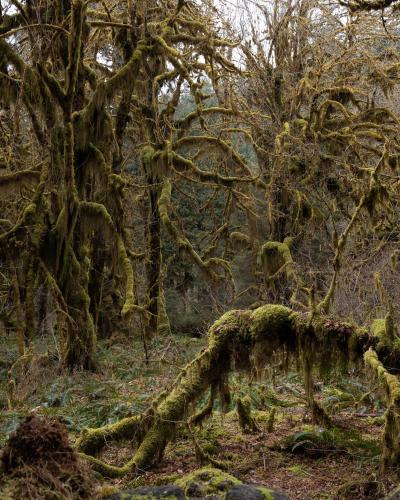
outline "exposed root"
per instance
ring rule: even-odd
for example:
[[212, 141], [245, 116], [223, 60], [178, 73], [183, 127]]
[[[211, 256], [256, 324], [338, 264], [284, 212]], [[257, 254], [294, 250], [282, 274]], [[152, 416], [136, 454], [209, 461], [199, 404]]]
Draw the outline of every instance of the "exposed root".
[[136, 439], [137, 442], [140, 442], [140, 437], [142, 433], [142, 420], [141, 416], [134, 416], [122, 419], [116, 423], [102, 427], [93, 429], [85, 429], [75, 445], [80, 451], [89, 455], [94, 455], [100, 451], [108, 442], [113, 441], [117, 442], [126, 439]]
[[35, 415], [30, 415], [24, 420], [10, 437], [3, 451], [1, 459], [2, 472], [0, 488], [3, 494], [2, 498], [17, 499], [27, 498], [36, 499], [64, 498], [68, 500], [90, 498], [96, 498], [94, 491], [94, 484], [89, 471], [81, 462], [69, 443], [67, 429], [56, 419], [43, 418]]

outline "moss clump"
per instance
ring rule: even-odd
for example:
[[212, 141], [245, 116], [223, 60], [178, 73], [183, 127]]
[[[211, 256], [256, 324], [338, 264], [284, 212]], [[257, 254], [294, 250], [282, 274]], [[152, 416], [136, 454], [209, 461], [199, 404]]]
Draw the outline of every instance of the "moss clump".
[[284, 306], [272, 304], [268, 304], [258, 308], [252, 313], [251, 320], [252, 320], [251, 331], [253, 336], [257, 337], [258, 333], [264, 332], [262, 333], [274, 332], [278, 334], [287, 328], [292, 329], [293, 326], [292, 321], [292, 317], [293, 313], [292, 310]]
[[269, 342], [273, 340], [274, 337], [278, 338], [282, 336], [286, 339], [289, 335], [293, 337], [296, 335], [294, 321], [296, 314], [292, 310], [284, 306], [269, 304], [258, 308], [252, 313], [250, 331], [252, 337], [254, 341], [264, 339]]
[[204, 498], [208, 497], [213, 498], [244, 498], [260, 493], [265, 500], [286, 499], [287, 497], [276, 492], [268, 488], [260, 486], [246, 486], [240, 480], [229, 474], [214, 468], [202, 468], [186, 475], [174, 483], [184, 491], [186, 497], [193, 498]]
[[243, 484], [238, 479], [231, 475], [214, 468], [202, 468], [184, 476], [175, 482], [176, 485], [182, 488], [185, 494], [190, 497], [204, 498], [206, 495], [221, 494], [229, 489], [233, 486]]
[[384, 338], [386, 332], [385, 323], [385, 319], [375, 319], [372, 323], [371, 327], [371, 331], [373, 335], [380, 338]]
[[143, 148], [141, 153], [142, 161], [145, 165], [150, 165], [153, 160], [156, 153], [156, 151], [152, 146], [148, 145]]
[[391, 351], [393, 347], [393, 343], [396, 339], [395, 338], [395, 330], [393, 320], [393, 315], [389, 313], [383, 318], [374, 319], [371, 326], [371, 332], [374, 337], [376, 337], [376, 348], [377, 352], [386, 351]]

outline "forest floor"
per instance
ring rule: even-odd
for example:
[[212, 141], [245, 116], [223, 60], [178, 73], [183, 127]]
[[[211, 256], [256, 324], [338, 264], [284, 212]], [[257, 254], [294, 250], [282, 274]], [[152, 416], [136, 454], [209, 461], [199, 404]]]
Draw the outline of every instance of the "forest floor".
[[[348, 377], [332, 378], [328, 384], [318, 383], [318, 400], [333, 414], [335, 427], [329, 431], [312, 425], [304, 403], [304, 394], [301, 379], [294, 371], [271, 382], [235, 377], [231, 379], [232, 403], [228, 413], [223, 414], [217, 406], [212, 418], [194, 431], [200, 447], [214, 459], [224, 463], [228, 472], [248, 484], [264, 485], [282, 491], [294, 500], [340, 498], [346, 499], [381, 498], [394, 484], [389, 477], [379, 479], [379, 446], [383, 428], [383, 409], [366, 381], [352, 373]], [[59, 416], [70, 432], [72, 439], [85, 427], [97, 427], [140, 412], [150, 404], [153, 397], [169, 384], [182, 366], [195, 355], [204, 344], [204, 340], [181, 336], [154, 340], [150, 348], [150, 362], [146, 366], [140, 342], [122, 337], [99, 342], [99, 371], [95, 373], [80, 372], [68, 375], [58, 368], [56, 346], [51, 347], [52, 339], [42, 339], [35, 347], [35, 353], [51, 351], [50, 356], [32, 363], [30, 369], [16, 374], [16, 383], [11, 410], [7, 398], [8, 370], [18, 356], [12, 338], [2, 337], [0, 343], [0, 448], [4, 443], [9, 433], [15, 429], [19, 421], [33, 410], [40, 414]], [[130, 476], [107, 482], [120, 488], [171, 483], [178, 477], [199, 467], [193, 440], [186, 430], [182, 430], [175, 441], [168, 446], [162, 462], [154, 469], [136, 477]], [[234, 403], [236, 397], [246, 395], [251, 397], [259, 432], [245, 433], [240, 429]], [[121, 465], [132, 456], [133, 450], [127, 445], [104, 448], [102, 458], [110, 463]], [[273, 432], [266, 432], [271, 407], [276, 409]]]

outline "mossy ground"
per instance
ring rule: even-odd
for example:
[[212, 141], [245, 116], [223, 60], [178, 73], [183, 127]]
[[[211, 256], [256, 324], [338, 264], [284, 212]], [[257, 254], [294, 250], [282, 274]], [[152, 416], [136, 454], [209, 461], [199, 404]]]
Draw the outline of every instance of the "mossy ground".
[[[391, 487], [391, 478], [379, 479], [379, 442], [383, 431], [382, 407], [365, 382], [354, 376], [334, 380], [329, 384], [320, 384], [317, 399], [333, 412], [335, 424], [346, 432], [352, 443], [335, 442], [328, 450], [320, 453], [293, 453], [287, 446], [288, 438], [296, 433], [316, 431], [304, 406], [305, 397], [301, 378], [294, 372], [271, 381], [253, 381], [235, 376], [231, 379], [232, 406], [228, 414], [222, 414], [217, 402], [213, 417], [194, 431], [197, 441], [205, 452], [215, 460], [225, 464], [228, 472], [246, 483], [265, 485], [284, 492], [294, 499], [332, 498], [337, 490], [347, 483], [377, 481], [381, 488], [379, 499]], [[59, 369], [56, 360], [34, 366], [24, 374], [19, 374], [15, 392], [15, 409], [7, 410], [7, 372], [17, 355], [12, 338], [2, 337], [0, 351], [0, 444], [4, 444], [6, 437], [16, 426], [19, 420], [35, 408], [41, 414], [59, 415], [66, 424], [73, 440], [84, 427], [97, 427], [139, 412], [147, 407], [154, 396], [173, 379], [181, 367], [203, 347], [205, 341], [184, 336], [169, 336], [152, 342], [150, 349], [150, 364], [146, 366], [140, 341], [120, 337], [99, 343], [99, 369], [97, 373], [80, 372], [69, 375]], [[130, 475], [114, 481], [104, 481], [102, 485], [120, 488], [169, 483], [201, 466], [197, 461], [193, 440], [186, 430], [180, 430], [176, 440], [168, 445], [163, 461], [155, 468], [136, 477]], [[261, 432], [244, 433], [240, 430], [235, 404], [236, 398], [247, 395], [252, 399], [253, 415]], [[112, 464], [121, 465], [131, 458], [133, 451], [130, 443], [106, 447], [101, 453], [101, 458]], [[277, 410], [272, 433], [267, 432], [268, 415], [272, 406]], [[44, 352], [52, 345], [50, 339], [43, 339], [36, 346], [36, 350]], [[369, 492], [367, 497], [360, 487], [350, 498], [373, 498]], [[53, 344], [51, 358], [57, 353]], [[206, 405], [206, 395], [201, 402]]]

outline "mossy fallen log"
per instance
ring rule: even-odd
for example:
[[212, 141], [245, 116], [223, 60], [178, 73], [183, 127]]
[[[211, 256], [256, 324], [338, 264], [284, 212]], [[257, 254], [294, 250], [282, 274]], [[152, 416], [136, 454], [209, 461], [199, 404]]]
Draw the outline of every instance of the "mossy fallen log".
[[[194, 405], [208, 390], [212, 389], [212, 402], [215, 396], [215, 391], [219, 391], [219, 397], [225, 401], [227, 386], [225, 382], [230, 371], [241, 370], [249, 371], [255, 366], [265, 366], [277, 355], [282, 354], [286, 365], [290, 358], [305, 370], [306, 390], [311, 391], [308, 383], [310, 370], [319, 368], [320, 372], [325, 371], [331, 366], [347, 368], [349, 361], [362, 361], [363, 355], [370, 347], [379, 348], [379, 340], [367, 331], [359, 329], [349, 323], [334, 321], [327, 317], [317, 316], [310, 319], [310, 315], [296, 312], [284, 306], [268, 304], [254, 310], [235, 310], [228, 312], [213, 324], [208, 333], [208, 344], [195, 359], [184, 367], [168, 391], [164, 391], [153, 403], [152, 407], [140, 418], [140, 433], [133, 421], [129, 421], [128, 430], [135, 429], [138, 447], [133, 457], [122, 467], [111, 466], [92, 456], [86, 456], [96, 470], [106, 476], [117, 477], [129, 472], [148, 468], [159, 461], [168, 442], [173, 439], [176, 428], [180, 423], [186, 423], [193, 411]], [[130, 432], [120, 432], [124, 425], [120, 422], [100, 429], [89, 430], [78, 440], [77, 447], [82, 451], [94, 455], [106, 441], [110, 440], [130, 437]], [[213, 407], [207, 409], [210, 414]]]

